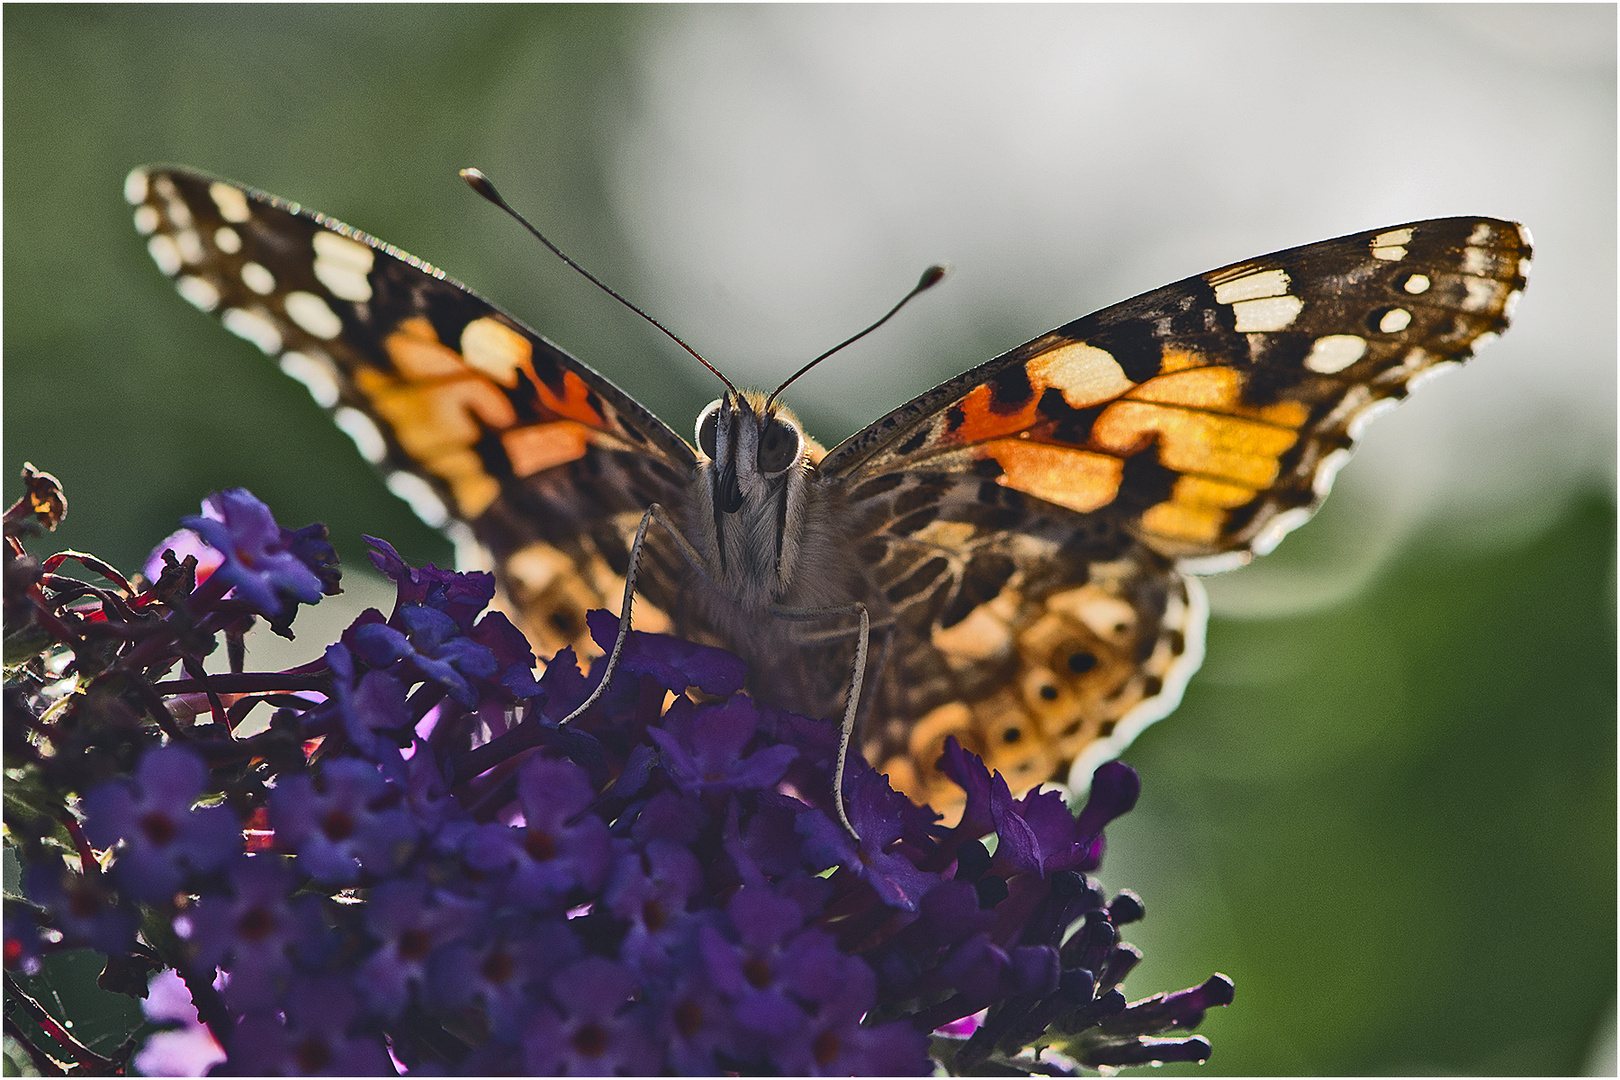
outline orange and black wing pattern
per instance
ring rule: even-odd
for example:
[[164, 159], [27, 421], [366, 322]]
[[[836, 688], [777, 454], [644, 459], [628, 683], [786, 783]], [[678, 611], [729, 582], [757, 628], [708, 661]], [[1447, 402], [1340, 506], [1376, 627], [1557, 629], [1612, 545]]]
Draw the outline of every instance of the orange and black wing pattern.
[[[488, 551], [530, 638], [541, 648], [586, 645], [584, 610], [618, 606], [629, 543], [648, 503], [679, 499], [696, 460], [688, 443], [610, 382], [439, 270], [360, 231], [286, 200], [190, 170], [154, 168], [132, 171], [124, 189], [153, 259], [186, 299], [277, 360], [283, 371], [299, 380], [385, 476], [389, 487], [458, 542], [475, 539]], [[645, 591], [656, 601], [672, 593], [668, 553], [658, 550], [649, 561]], [[648, 605], [637, 610], [642, 629], [661, 628], [660, 613]]]
[[926, 774], [944, 734], [956, 734], [1013, 778], [1040, 783], [1079, 758], [1078, 777], [1173, 704], [1201, 646], [1203, 601], [1182, 571], [1225, 569], [1266, 551], [1319, 504], [1367, 420], [1501, 332], [1525, 283], [1531, 245], [1521, 225], [1485, 218], [1450, 218], [1394, 226], [1268, 255], [1178, 282], [1070, 323], [952, 380], [897, 410], [829, 453], [821, 468], [847, 489], [849, 508], [878, 589], [895, 608], [896, 640], [868, 729], [868, 757], [894, 772]]

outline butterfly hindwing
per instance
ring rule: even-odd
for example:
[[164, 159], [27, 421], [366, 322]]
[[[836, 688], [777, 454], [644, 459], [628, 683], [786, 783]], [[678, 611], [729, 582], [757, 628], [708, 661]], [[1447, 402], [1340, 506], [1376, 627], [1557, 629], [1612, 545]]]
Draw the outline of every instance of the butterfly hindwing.
[[925, 773], [945, 733], [953, 734], [1008, 772], [1040, 779], [1077, 757], [1076, 780], [1174, 702], [1201, 649], [1203, 598], [1181, 571], [1227, 568], [1268, 549], [1315, 510], [1366, 421], [1503, 330], [1528, 270], [1529, 238], [1516, 224], [1480, 217], [1410, 223], [1284, 251], [1184, 280], [1075, 321], [945, 383], [882, 419], [829, 453], [822, 469], [848, 481], [850, 505], [879, 588], [899, 604], [903, 629], [866, 750], [891, 770]]
[[[503, 585], [537, 646], [588, 645], [582, 613], [591, 606], [617, 607], [628, 541], [648, 503], [679, 498], [695, 461], [691, 448], [662, 422], [601, 376], [426, 263], [330, 218], [269, 195], [188, 170], [157, 169], [132, 172], [125, 188], [153, 258], [187, 299], [263, 350], [303, 384], [419, 514], [461, 542], [474, 537], [492, 554]], [[660, 601], [672, 594], [667, 546], [656, 539], [643, 590]], [[638, 612], [643, 629], [661, 628], [660, 613], [645, 604]]]

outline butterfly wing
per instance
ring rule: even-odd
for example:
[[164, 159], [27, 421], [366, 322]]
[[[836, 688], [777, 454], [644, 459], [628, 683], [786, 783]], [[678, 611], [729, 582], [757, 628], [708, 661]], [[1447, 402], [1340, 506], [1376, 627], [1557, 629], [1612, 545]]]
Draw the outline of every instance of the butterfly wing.
[[1269, 549], [1317, 507], [1368, 419], [1502, 331], [1525, 280], [1531, 248], [1522, 226], [1487, 218], [1455, 218], [1411, 223], [1279, 252], [1181, 281], [1070, 323], [931, 390], [835, 448], [821, 464], [826, 476], [842, 484], [877, 590], [896, 606], [896, 638], [867, 729], [869, 758], [898, 778], [916, 775], [923, 791], [943, 736], [953, 733], [1023, 787], [1058, 774], [1072, 760], [1076, 781], [1172, 706], [1200, 657], [1204, 612], [1200, 590], [1181, 571], [1227, 569]]
[[[137, 169], [125, 186], [150, 254], [185, 298], [278, 360], [283, 371], [299, 380], [420, 515], [463, 545], [474, 537], [488, 551], [525, 630], [540, 649], [589, 648], [583, 616], [588, 607], [618, 607], [630, 539], [648, 503], [679, 501], [696, 459], [688, 443], [607, 380], [432, 266], [342, 223], [271, 195], [186, 169]], [[676, 568], [662, 539], [651, 538], [642, 591], [659, 607], [668, 607]], [[644, 604], [636, 612], [643, 630], [669, 625], [660, 612]]]

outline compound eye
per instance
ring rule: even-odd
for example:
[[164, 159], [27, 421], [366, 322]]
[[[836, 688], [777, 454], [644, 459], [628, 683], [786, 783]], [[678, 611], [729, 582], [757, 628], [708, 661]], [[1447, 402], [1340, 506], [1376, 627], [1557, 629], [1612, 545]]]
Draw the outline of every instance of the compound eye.
[[716, 458], [718, 417], [722, 401], [717, 399], [705, 408], [698, 418], [696, 426], [696, 437], [700, 451], [710, 459]]
[[777, 419], [773, 419], [767, 422], [761, 433], [757, 456], [757, 465], [761, 474], [770, 475], [781, 473], [797, 460], [800, 450], [800, 435], [794, 427]]

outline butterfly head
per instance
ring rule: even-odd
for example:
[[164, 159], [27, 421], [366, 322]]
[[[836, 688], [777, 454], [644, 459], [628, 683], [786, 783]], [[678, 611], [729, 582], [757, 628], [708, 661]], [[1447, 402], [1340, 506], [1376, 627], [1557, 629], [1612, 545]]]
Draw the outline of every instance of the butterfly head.
[[706, 457], [714, 507], [725, 514], [737, 514], [747, 505], [762, 506], [775, 499], [825, 453], [806, 433], [800, 421], [785, 407], [754, 391], [730, 392], [708, 405], [699, 415], [696, 425], [697, 448]]

